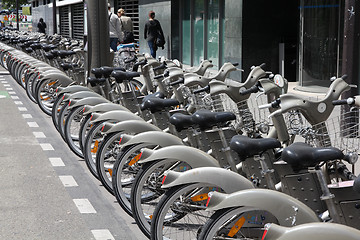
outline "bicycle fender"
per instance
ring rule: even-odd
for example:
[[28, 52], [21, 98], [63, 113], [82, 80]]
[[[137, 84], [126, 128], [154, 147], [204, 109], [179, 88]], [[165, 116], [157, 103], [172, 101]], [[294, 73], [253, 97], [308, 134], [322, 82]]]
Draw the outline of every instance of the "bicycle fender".
[[84, 107], [84, 115], [86, 115], [91, 113], [100, 112], [104, 113], [110, 111], [116, 110], [129, 111], [127, 108], [121, 105], [116, 104], [109, 102], [111, 103], [102, 103], [92, 106], [89, 105], [85, 106]]
[[[104, 127], [103, 131], [106, 135], [107, 134], [115, 132], [121, 132], [132, 133], [136, 134], [147, 131], [162, 131], [162, 130], [154, 125], [148, 123], [143, 120], [127, 120], [114, 124], [105, 124]], [[106, 127], [108, 126], [112, 126], [110, 128]]]
[[143, 119], [136, 115], [131, 112], [127, 111], [119, 110], [112, 110], [114, 111], [110, 111], [100, 114], [102, 113], [93, 113], [91, 122], [94, 123], [98, 122], [103, 121], [113, 120], [119, 122], [127, 120], [140, 120], [144, 121]]
[[182, 145], [184, 144], [180, 138], [174, 135], [160, 131], [147, 131], [149, 132], [140, 133], [134, 136], [126, 134], [123, 135], [121, 143], [123, 147], [131, 145], [135, 145], [143, 143], [148, 143], [161, 146], [162, 147], [170, 146], [175, 145]]
[[73, 93], [81, 91], [93, 91], [88, 88], [84, 86], [77, 85], [74, 85], [70, 86], [63, 88], [60, 89], [60, 87], [58, 93], [60, 96], [60, 94], [69, 93]]
[[102, 96], [92, 91], [80, 91], [82, 92], [77, 92], [70, 94], [72, 93], [66, 93], [64, 96], [63, 101], [66, 101], [72, 99], [80, 99], [88, 97], [102, 97]]
[[227, 193], [231, 193], [247, 189], [253, 189], [254, 187], [251, 181], [244, 177], [239, 174], [229, 170], [221, 168], [209, 167], [201, 167], [199, 168], [191, 169], [187, 171], [183, 172], [168, 171], [166, 174], [166, 177], [162, 185], [162, 188], [168, 188], [180, 185], [194, 183], [207, 183], [213, 186], [219, 187]]
[[360, 231], [352, 227], [340, 224], [334, 223], [312, 223], [304, 224], [290, 228], [281, 226], [275, 224], [271, 224], [266, 235], [266, 239], [289, 240], [289, 239], [293, 240], [312, 239], [316, 238], [318, 240], [336, 240], [340, 239], [355, 240], [359, 239]]
[[176, 145], [172, 146], [165, 147], [157, 150], [144, 149], [139, 163], [143, 163], [161, 160], [167, 159], [171, 160], [182, 161], [188, 163], [192, 168], [205, 167], [205, 166], [210, 167], [220, 167], [218, 161], [210, 155], [198, 149], [191, 147], [183, 145]]
[[204, 81], [202, 76], [195, 73], [188, 73], [184, 74], [184, 86], [190, 87], [193, 86], [197, 86], [197, 85], [201, 87], [202, 88], [208, 85], [208, 81]]
[[249, 207], [267, 211], [275, 216], [281, 226], [290, 226], [288, 227], [311, 222], [319, 222], [320, 220], [316, 214], [306, 205], [298, 200], [290, 196], [280, 192], [266, 189], [251, 189], [240, 191], [230, 194], [224, 194], [216, 192], [211, 193], [211, 198], [208, 205], [208, 210], [216, 210], [234, 207]]
[[96, 105], [102, 103], [109, 102], [108, 100], [102, 97], [98, 97], [94, 96], [96, 97], [88, 97], [81, 99], [75, 100], [71, 100], [69, 104], [69, 109], [71, 109], [75, 107], [87, 105]]

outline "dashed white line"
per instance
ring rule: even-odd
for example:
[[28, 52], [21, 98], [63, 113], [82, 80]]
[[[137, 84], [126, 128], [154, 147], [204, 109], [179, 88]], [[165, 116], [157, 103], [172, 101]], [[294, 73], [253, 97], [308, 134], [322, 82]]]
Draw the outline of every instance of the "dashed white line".
[[10, 87], [10, 84], [4, 84], [4, 87]]
[[32, 128], [36, 128], [40, 126], [35, 122], [27, 122], [28, 126]]
[[5, 88], [8, 92], [9, 90], [12, 91], [14, 89], [12, 88]]
[[53, 151], [54, 149], [51, 144], [47, 143], [40, 143], [40, 145], [44, 152], [45, 151]]
[[33, 132], [33, 133], [36, 139], [37, 138], [46, 138], [45, 134], [42, 132]]
[[74, 202], [78, 209], [80, 213], [96, 213], [96, 211], [88, 199], [73, 199]]
[[16, 92], [12, 91], [7, 92], [12, 95], [16, 94]]
[[78, 186], [78, 185], [74, 178], [72, 178], [74, 177], [69, 175], [67, 176], [59, 176], [60, 179], [64, 186], [65, 187], [74, 187]]
[[53, 167], [60, 167], [65, 166], [65, 165], [61, 158], [49, 158], [49, 160]]
[[22, 105], [24, 104], [20, 101], [15, 101], [13, 102], [17, 105]]
[[108, 229], [98, 229], [96, 230], [91, 230], [91, 231], [94, 236], [96, 240], [115, 240], [115, 239], [111, 233]]
[[21, 112], [27, 111], [27, 108], [25, 107], [18, 107], [19, 111], [23, 111]]
[[20, 98], [17, 96], [11, 96], [11, 98], [15, 100]]
[[22, 114], [23, 118], [27, 119], [32, 118], [32, 115], [30, 114]]

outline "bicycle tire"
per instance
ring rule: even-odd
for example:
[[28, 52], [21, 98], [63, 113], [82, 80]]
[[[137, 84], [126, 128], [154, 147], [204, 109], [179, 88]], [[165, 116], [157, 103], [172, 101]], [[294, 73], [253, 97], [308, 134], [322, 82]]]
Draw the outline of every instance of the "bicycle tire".
[[72, 109], [71, 110], [67, 118], [66, 119], [64, 128], [65, 136], [65, 140], [67, 143], [69, 147], [75, 154], [81, 158], [83, 158], [83, 154], [80, 148], [79, 143], [80, 122], [83, 116], [82, 117], [83, 110], [82, 112], [83, 106], [79, 106]]

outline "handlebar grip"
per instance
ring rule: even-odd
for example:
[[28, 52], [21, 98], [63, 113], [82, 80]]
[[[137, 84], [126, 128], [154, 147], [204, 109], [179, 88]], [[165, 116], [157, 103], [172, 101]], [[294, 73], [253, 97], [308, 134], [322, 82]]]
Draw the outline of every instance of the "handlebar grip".
[[167, 65], [166, 64], [164, 61], [162, 64], [157, 67], [154, 67], [153, 69], [154, 71], [162, 69], [165, 69]]
[[135, 63], [134, 66], [136, 66], [145, 65], [147, 62], [147, 60], [145, 59], [141, 61]]
[[174, 86], [175, 85], [184, 83], [185, 78], [184, 80], [184, 78], [181, 78], [178, 80], [170, 83], [170, 86]]
[[162, 74], [155, 76], [154, 79], [159, 79], [163, 77], [163, 74]]
[[130, 58], [123, 61], [126, 63], [134, 62], [136, 60], [136, 56], [134, 56]]
[[165, 71], [163, 75], [164, 77], [168, 77], [169, 75], [169, 71]]
[[348, 77], [347, 73], [346, 75], [345, 73], [341, 78], [344, 80], [346, 80]]
[[253, 86], [245, 90], [243, 90], [239, 92], [241, 96], [242, 95], [245, 95], [253, 93], [257, 93], [259, 90], [258, 86], [256, 85]]
[[201, 88], [196, 90], [195, 89], [193, 93], [195, 94], [203, 92], [208, 92], [210, 90], [210, 86], [208, 85], [203, 88]]
[[265, 66], [266, 68], [266, 63], [263, 63], [258, 66], [263, 69], [264, 69]]
[[237, 66], [240, 64], [237, 62], [236, 63], [232, 63], [232, 65], [236, 67]]

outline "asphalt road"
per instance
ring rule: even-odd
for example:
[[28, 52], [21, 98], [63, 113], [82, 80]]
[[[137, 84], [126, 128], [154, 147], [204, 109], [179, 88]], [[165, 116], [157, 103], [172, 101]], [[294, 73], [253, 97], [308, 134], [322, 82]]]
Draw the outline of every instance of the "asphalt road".
[[50, 117], [43, 113], [37, 105], [29, 100], [23, 88], [16, 83], [10, 75], [4, 74], [1, 70], [0, 77], [0, 181], [0, 239], [92, 239], [99, 240], [122, 239], [147, 239], [138, 228], [133, 219], [126, 214], [117, 203], [115, 197], [110, 194], [102, 187], [100, 182], [94, 178], [88, 170], [84, 161], [71, 152], [54, 127]]

